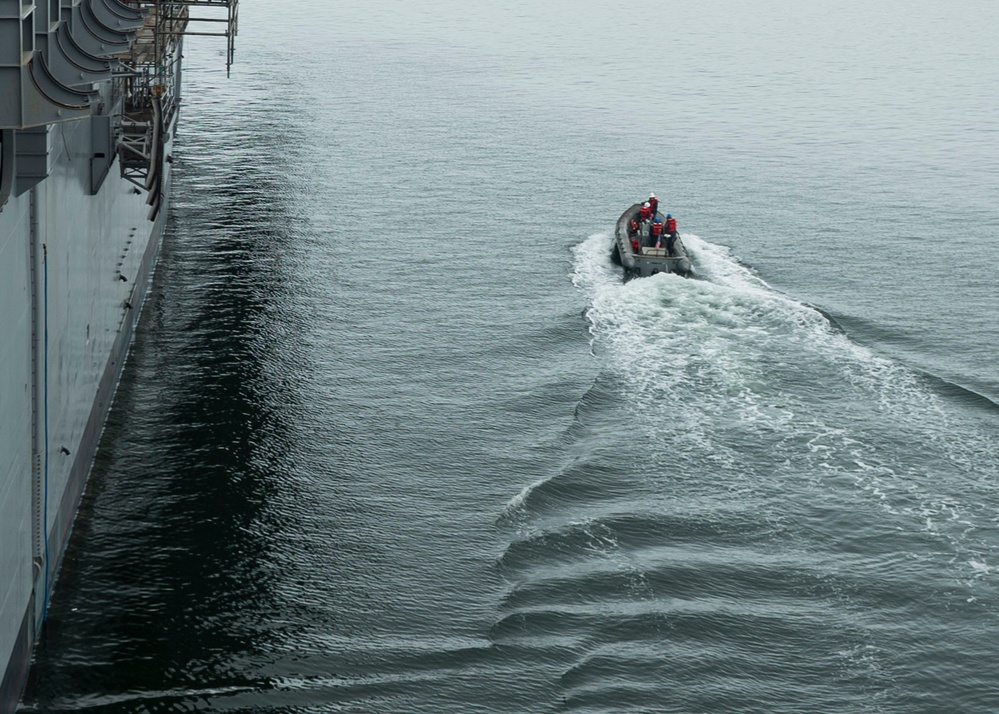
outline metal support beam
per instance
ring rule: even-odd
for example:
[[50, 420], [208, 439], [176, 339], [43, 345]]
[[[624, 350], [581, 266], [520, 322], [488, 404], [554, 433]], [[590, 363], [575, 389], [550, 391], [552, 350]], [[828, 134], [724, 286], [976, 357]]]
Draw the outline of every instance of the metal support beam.
[[15, 131], [11, 129], [2, 129], [0, 133], [0, 212], [9, 198], [13, 189], [15, 174]]

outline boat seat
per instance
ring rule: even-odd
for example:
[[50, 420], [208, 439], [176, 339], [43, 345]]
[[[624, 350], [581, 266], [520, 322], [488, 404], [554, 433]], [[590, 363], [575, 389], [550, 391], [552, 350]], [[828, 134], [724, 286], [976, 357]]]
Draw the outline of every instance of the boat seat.
[[642, 250], [643, 255], [652, 256], [660, 256], [664, 257], [668, 256], [667, 248], [643, 247]]

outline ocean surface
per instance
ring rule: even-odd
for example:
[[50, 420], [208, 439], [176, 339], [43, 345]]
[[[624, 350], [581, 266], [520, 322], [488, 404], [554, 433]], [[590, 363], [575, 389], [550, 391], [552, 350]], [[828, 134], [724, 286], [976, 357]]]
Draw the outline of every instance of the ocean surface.
[[[763, 713], [993, 714], [999, 710], [999, 82], [997, 2], [566, 2], [320, 2], [243, 0], [233, 77], [226, 79], [221, 41], [191, 38], [171, 218], [156, 279], [63, 567], [22, 712]], [[625, 282], [609, 258], [610, 234], [621, 211], [654, 190], [676, 218], [696, 269], [692, 280], [669, 275]]]

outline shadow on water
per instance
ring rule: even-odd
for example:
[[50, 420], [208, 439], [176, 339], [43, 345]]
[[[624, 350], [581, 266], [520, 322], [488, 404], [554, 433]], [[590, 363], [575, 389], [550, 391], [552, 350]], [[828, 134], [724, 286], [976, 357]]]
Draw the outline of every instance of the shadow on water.
[[[83, 707], [93, 711], [135, 711], [216, 688], [228, 690], [268, 686], [250, 673], [245, 662], [265, 637], [271, 605], [267, 534], [273, 529], [264, 511], [286, 442], [281, 417], [266, 398], [275, 391], [266, 370], [270, 307], [281, 289], [276, 269], [285, 230], [279, 194], [266, 175], [252, 169], [222, 179], [210, 197], [197, 196], [172, 218], [157, 278], [102, 444], [67, 554], [23, 704], [41, 711]], [[178, 195], [196, 194], [181, 170]]]

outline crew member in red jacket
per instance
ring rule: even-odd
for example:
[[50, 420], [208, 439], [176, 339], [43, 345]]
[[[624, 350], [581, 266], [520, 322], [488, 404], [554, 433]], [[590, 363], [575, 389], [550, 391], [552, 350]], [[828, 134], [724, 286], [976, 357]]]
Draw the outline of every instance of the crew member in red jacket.
[[650, 241], [656, 249], [662, 247], [662, 240], [664, 224], [662, 222], [660, 218], [656, 217], [651, 226], [650, 234]]
[[650, 205], [651, 211], [651, 216], [655, 217], [658, 207], [659, 202], [654, 193], [650, 193], [648, 200], [647, 200]]
[[638, 239], [639, 231], [639, 224], [637, 218], [633, 218], [629, 221], [628, 228], [628, 237], [634, 253], [640, 253], [640, 244]]
[[639, 220], [642, 221], [650, 220], [653, 215], [650, 204], [649, 202], [644, 202], [639, 211]]
[[673, 255], [675, 242], [678, 236], [676, 219], [671, 216], [672, 215], [667, 213], [665, 229], [667, 236], [667, 250], [670, 255]]

